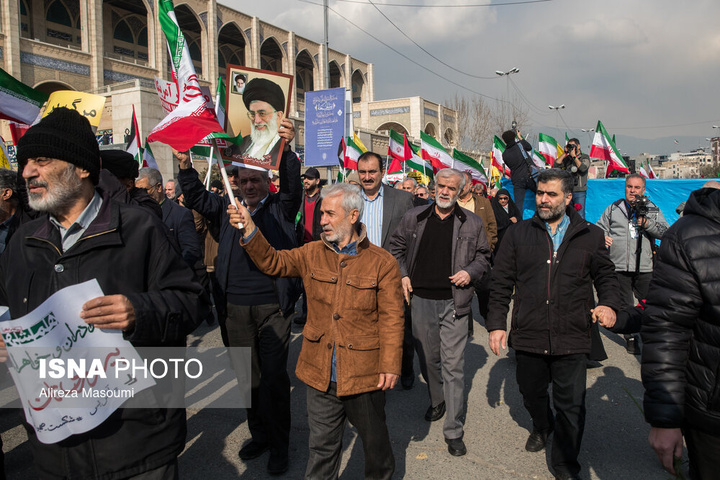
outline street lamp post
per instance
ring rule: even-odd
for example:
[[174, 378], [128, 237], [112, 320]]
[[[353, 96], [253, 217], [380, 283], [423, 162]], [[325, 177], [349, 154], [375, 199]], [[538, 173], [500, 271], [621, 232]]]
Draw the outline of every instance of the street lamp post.
[[587, 133], [588, 135], [589, 142], [588, 151], [591, 149], [592, 145], [592, 136], [594, 131], [595, 133], [595, 128], [587, 129], [582, 128], [581, 131]]
[[[510, 102], [509, 91], [509, 75], [517, 73], [520, 71], [518, 67], [513, 67], [510, 71], [505, 71], [495, 70], [496, 75], [501, 77], [506, 76], [506, 96]], [[513, 130], [515, 130], [517, 125], [516, 119], [514, 117], [512, 123], [513, 125]], [[515, 115], [515, 109], [514, 105], [511, 100], [511, 104], [513, 111], [513, 118]]]
[[565, 106], [566, 105], [562, 104], [557, 106], [549, 105], [548, 108], [557, 112], [556, 121], [556, 130], [558, 131], [558, 135], [561, 133], [559, 127], [559, 119], [560, 115], [559, 110], [564, 109], [565, 109]]

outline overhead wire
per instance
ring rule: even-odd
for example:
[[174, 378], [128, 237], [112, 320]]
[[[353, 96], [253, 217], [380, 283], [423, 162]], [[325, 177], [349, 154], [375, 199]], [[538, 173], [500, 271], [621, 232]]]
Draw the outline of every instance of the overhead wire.
[[[408, 61], [428, 72], [464, 90], [484, 98], [504, 103], [512, 103], [505, 100], [484, 94], [465, 86], [442, 75], [414, 60], [372, 34], [341, 14], [331, 7], [328, 6], [327, 9], [373, 39]], [[323, 6], [325, 5], [307, 0], [297, 0], [301, 2], [319, 6]]]
[[[382, 6], [395, 7], [424, 8], [464, 8], [487, 7], [510, 6], [528, 4], [549, 2], [553, 0], [521, 0], [512, 2], [496, 3], [472, 4], [461, 4], [457, 5], [449, 4], [408, 4], [386, 3], [379, 4]], [[364, 4], [373, 3], [368, 0], [367, 1], [357, 0], [337, 0], [345, 3]]]
[[371, 0], [366, 1], [375, 8], [391, 25], [407, 39], [420, 49], [422, 51], [429, 56], [446, 67], [456, 72], [469, 77], [477, 79], [492, 80], [499, 78], [498, 76], [480, 76], [468, 73], [458, 69], [450, 65], [434, 55], [426, 49], [420, 45], [408, 35], [395, 23]]

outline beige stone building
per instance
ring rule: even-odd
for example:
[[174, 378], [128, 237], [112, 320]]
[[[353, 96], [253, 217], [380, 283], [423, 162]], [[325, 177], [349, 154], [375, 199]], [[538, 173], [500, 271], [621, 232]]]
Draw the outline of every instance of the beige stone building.
[[[112, 133], [114, 145], [123, 143], [125, 130], [129, 127], [134, 104], [141, 133], [145, 137], [163, 116], [154, 86], [154, 77], [169, 78], [169, 65], [167, 45], [158, 20], [158, 0], [0, 0], [0, 65], [10, 74], [24, 83], [47, 93], [68, 89], [95, 93], [108, 97], [98, 133]], [[321, 44], [220, 4], [216, 1], [188, 0], [175, 5], [177, 20], [186, 38], [190, 54], [201, 82], [214, 92], [218, 76], [225, 76], [226, 66], [231, 64], [282, 72], [294, 76], [295, 82], [289, 115], [296, 121], [296, 149], [302, 154], [304, 92], [329, 88], [343, 87], [352, 92], [354, 121], [368, 147], [382, 154], [387, 153], [387, 129], [392, 128], [418, 138], [420, 129], [432, 135], [450, 147], [456, 142], [457, 120], [455, 111], [417, 97], [375, 102], [373, 65], [331, 49], [326, 62]], [[152, 145], [164, 176], [173, 175], [167, 147]], [[6, 125], [0, 123], [0, 130], [5, 138], [10, 138]], [[325, 83], [326, 67], [329, 71], [329, 84]]]

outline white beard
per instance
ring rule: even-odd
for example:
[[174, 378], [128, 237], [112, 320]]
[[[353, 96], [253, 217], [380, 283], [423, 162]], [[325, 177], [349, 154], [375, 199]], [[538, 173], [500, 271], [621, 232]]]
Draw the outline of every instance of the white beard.
[[74, 204], [77, 199], [81, 196], [80, 189], [82, 185], [82, 181], [75, 173], [75, 165], [69, 163], [67, 168], [59, 173], [59, 175], [54, 180], [54, 185], [49, 189], [47, 182], [41, 182], [30, 179], [30, 183], [36, 183], [45, 186], [46, 190], [45, 195], [28, 192], [28, 202], [30, 207], [34, 210], [41, 212], [47, 212], [53, 215], [61, 214]]
[[270, 153], [275, 144], [280, 139], [277, 133], [278, 129], [277, 115], [273, 114], [271, 118], [266, 124], [266, 128], [262, 130], [257, 130], [252, 122], [251, 125], [251, 136], [252, 143], [250, 148], [247, 152], [249, 156], [256, 158], [261, 158], [265, 155]]

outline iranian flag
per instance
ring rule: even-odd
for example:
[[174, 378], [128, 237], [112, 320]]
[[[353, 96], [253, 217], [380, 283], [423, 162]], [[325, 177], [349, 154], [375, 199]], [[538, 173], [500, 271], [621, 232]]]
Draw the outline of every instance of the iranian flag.
[[148, 136], [148, 142], [159, 141], [165, 143], [178, 150], [183, 151], [188, 150], [202, 139], [215, 132], [224, 133], [223, 127], [219, 124], [215, 112], [206, 105], [206, 100], [202, 94], [196, 73], [190, 57], [188, 48], [183, 34], [178, 24], [175, 14], [172, 0], [159, 0], [159, 21], [167, 39], [174, 72], [177, 72], [178, 91], [180, 96], [178, 106], [163, 119], [152, 131]]
[[348, 137], [345, 145], [344, 154], [344, 166], [345, 170], [357, 170], [357, 162], [359, 157], [364, 152], [361, 147], [356, 144], [353, 138]]
[[144, 167], [149, 167], [154, 168], [159, 170], [159, 167], [156, 161], [153, 153], [146, 139], [144, 150], [143, 148], [142, 165]]
[[126, 146], [126, 152], [130, 153], [135, 159], [141, 167], [144, 166], [142, 161], [143, 155], [141, 144], [140, 135], [134, 106], [133, 104], [129, 140]]
[[540, 153], [535, 149], [533, 149], [532, 162], [533, 160], [534, 165], [540, 169], [545, 169], [546, 167], [546, 158]]
[[503, 160], [503, 153], [507, 147], [501, 138], [494, 136], [494, 141], [492, 151], [492, 156], [491, 165], [504, 175], [510, 177], [511, 173], [509, 169], [505, 164]]
[[218, 77], [217, 83], [217, 87], [215, 101], [215, 110], [216, 116], [220, 125], [224, 127], [226, 122], [226, 114], [225, 110], [226, 100], [226, 86], [223, 77]]
[[339, 145], [337, 156], [340, 169], [337, 176], [337, 182], [340, 183], [344, 182], [348, 174], [347, 170], [345, 167], [345, 153], [347, 149], [345, 139], [343, 136]]
[[543, 133], [539, 133], [538, 140], [538, 150], [544, 159], [543, 163], [552, 166], [559, 155], [562, 155], [562, 150], [559, 146], [556, 140], [552, 137]]
[[638, 168], [638, 173], [642, 176], [647, 179], [650, 178], [648, 174], [648, 173], [644, 167], [644, 166], [641, 162], [639, 169]]
[[651, 165], [650, 160], [647, 160], [647, 165], [648, 167], [647, 172], [648, 170], [649, 179], [654, 179], [658, 178], [653, 169]]
[[434, 178], [434, 174], [432, 164], [426, 160], [422, 158], [420, 147], [410, 144], [412, 155], [412, 157], [405, 162], [407, 168], [418, 172], [423, 175], [423, 180], [427, 179], [428, 182]]
[[455, 168], [461, 171], [470, 173], [472, 178], [473, 185], [480, 183], [487, 189], [488, 181], [483, 165], [473, 158], [453, 148], [454, 168]]
[[401, 134], [390, 128], [388, 154], [399, 161], [403, 162], [412, 158], [412, 151], [406, 134]]
[[9, 124], [12, 140], [14, 145], [18, 145], [17, 144], [19, 140], [26, 132], [31, 126], [31, 125], [13, 122], [9, 122]]
[[611, 139], [601, 121], [598, 121], [594, 138], [590, 153], [591, 158], [608, 161], [608, 174], [613, 170], [617, 170], [623, 173], [629, 173], [629, 169], [615, 145]]
[[443, 168], [451, 168], [453, 164], [453, 159], [450, 155], [435, 138], [421, 131], [421, 146], [422, 158], [429, 161], [432, 165], [434, 173]]
[[20, 123], [29, 124], [33, 124], [38, 117], [43, 104], [47, 101], [49, 96], [24, 84], [13, 77], [0, 68], [0, 119], [4, 119]]

